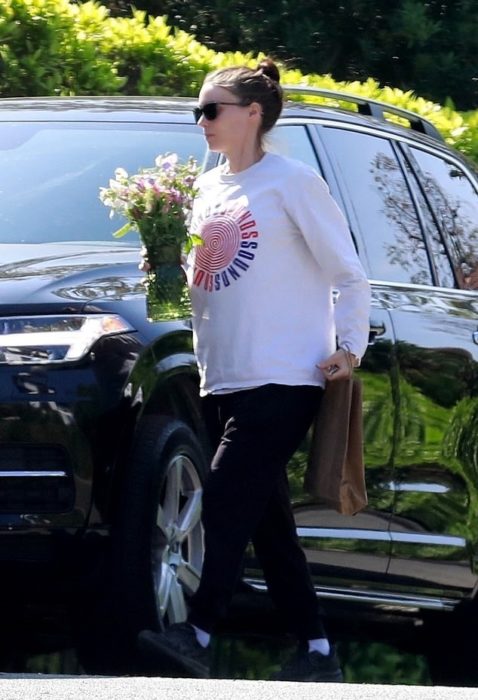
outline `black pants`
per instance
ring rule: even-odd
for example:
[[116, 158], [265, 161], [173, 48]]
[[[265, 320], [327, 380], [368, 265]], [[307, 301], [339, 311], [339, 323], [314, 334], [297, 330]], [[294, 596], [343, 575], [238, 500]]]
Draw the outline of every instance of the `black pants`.
[[305, 436], [319, 403], [322, 391], [319, 387], [268, 384], [257, 388], [224, 395], [209, 396], [204, 399], [204, 414], [213, 445], [218, 445], [204, 489], [202, 518], [205, 532], [205, 557], [200, 585], [191, 602], [190, 622], [207, 631], [212, 631], [217, 621], [224, 616], [242, 572], [243, 556], [250, 540], [264, 572], [269, 593], [290, 628], [303, 640], [325, 636], [318, 604], [305, 557], [298, 540], [290, 502], [286, 466]]

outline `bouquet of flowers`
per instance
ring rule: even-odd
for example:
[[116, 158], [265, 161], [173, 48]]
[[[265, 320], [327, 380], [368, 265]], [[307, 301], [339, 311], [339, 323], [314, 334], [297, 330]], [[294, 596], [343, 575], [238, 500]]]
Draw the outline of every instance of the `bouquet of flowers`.
[[202, 242], [199, 237], [189, 233], [188, 228], [193, 201], [196, 194], [195, 182], [198, 172], [197, 164], [192, 158], [181, 164], [176, 153], [157, 156], [154, 167], [141, 169], [131, 176], [122, 168], [116, 168], [114, 179], [110, 180], [109, 187], [100, 188], [100, 200], [111, 209], [110, 216], [117, 214], [126, 218], [127, 223], [112, 235], [119, 238], [132, 230], [138, 233], [143, 246], [142, 252], [145, 269], [149, 320], [162, 320], [183, 317], [190, 312], [189, 299], [184, 272], [181, 266], [181, 252], [189, 252], [192, 246]]

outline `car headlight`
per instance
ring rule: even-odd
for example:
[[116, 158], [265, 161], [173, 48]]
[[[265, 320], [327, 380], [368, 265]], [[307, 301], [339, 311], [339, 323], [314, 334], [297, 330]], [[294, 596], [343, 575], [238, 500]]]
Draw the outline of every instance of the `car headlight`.
[[120, 316], [112, 314], [84, 315], [65, 316], [24, 316], [0, 318], [0, 364], [41, 364], [77, 361], [86, 355], [96, 341], [104, 337], [135, 330]]

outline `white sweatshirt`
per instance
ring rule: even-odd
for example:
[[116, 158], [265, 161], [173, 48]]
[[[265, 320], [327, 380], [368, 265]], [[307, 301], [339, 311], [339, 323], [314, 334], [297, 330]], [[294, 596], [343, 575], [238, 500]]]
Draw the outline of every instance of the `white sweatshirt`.
[[[335, 351], [337, 343], [361, 358], [366, 348], [369, 329], [370, 289], [363, 269], [356, 253], [346, 221], [323, 180], [312, 168], [298, 161], [267, 153], [259, 162], [236, 174], [228, 174], [223, 166], [205, 173], [198, 179], [199, 193], [194, 206], [191, 230], [203, 238], [204, 244], [194, 249], [189, 262], [188, 277], [192, 300], [194, 340], [201, 380], [201, 394], [220, 393], [274, 383], [292, 385], [324, 385], [326, 379], [316, 365]], [[333, 304], [333, 288], [340, 292], [337, 302]]]

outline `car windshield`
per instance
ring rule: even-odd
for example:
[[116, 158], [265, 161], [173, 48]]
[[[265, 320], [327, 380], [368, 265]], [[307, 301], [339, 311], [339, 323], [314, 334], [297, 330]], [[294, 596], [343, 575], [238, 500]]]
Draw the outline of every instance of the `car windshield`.
[[[0, 243], [29, 243], [96, 241], [112, 241], [112, 233], [124, 224], [124, 220], [116, 215], [110, 219], [109, 210], [99, 199], [99, 188], [107, 185], [116, 168], [121, 167], [131, 174], [141, 167], [153, 167], [155, 156], [168, 152], [176, 152], [182, 161], [192, 155], [201, 166], [206, 150], [202, 132], [193, 125], [183, 124], [120, 123], [114, 122], [88, 123], [18, 123], [0, 123]], [[134, 233], [116, 241], [117, 245], [136, 245], [139, 239]]]

